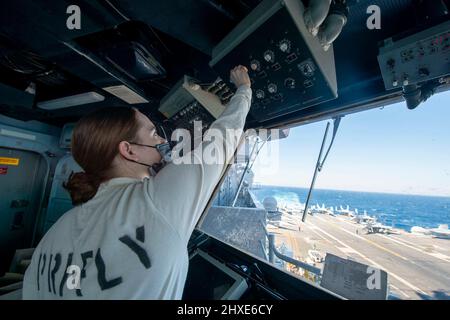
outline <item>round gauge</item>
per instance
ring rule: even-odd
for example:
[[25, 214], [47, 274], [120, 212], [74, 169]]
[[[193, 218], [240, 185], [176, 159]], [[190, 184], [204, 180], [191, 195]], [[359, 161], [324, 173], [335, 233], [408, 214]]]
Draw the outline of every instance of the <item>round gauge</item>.
[[270, 50], [266, 50], [268, 51], [265, 51], [263, 57], [264, 55], [264, 60], [268, 62], [274, 62], [275, 58], [274, 52]]
[[268, 92], [271, 93], [276, 93], [277, 91], [277, 85], [272, 83], [268, 85]]
[[250, 62], [250, 66], [251, 70], [255, 71], [259, 71], [260, 69], [260, 62], [257, 60], [253, 60]]
[[265, 96], [265, 94], [263, 90], [257, 90], [255, 94], [258, 99], [263, 99]]
[[291, 46], [291, 42], [289, 41], [290, 40], [284, 39], [279, 42], [279, 49], [283, 52], [288, 53], [290, 50]]

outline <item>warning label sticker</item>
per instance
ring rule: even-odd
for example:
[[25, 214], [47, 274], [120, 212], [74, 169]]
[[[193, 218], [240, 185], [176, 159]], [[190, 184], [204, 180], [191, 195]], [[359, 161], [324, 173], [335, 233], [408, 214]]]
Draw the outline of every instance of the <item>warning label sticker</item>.
[[0, 157], [0, 165], [11, 165], [18, 166], [19, 164], [20, 159], [18, 158]]

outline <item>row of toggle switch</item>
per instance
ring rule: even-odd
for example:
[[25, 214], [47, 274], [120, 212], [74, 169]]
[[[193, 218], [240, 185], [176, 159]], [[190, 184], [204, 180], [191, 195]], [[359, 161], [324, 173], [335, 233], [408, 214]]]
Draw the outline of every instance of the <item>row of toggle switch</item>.
[[227, 104], [231, 98], [234, 94], [226, 84], [226, 83], [219, 78], [213, 83], [213, 84], [206, 89], [209, 92], [218, 96], [222, 103], [223, 104]]

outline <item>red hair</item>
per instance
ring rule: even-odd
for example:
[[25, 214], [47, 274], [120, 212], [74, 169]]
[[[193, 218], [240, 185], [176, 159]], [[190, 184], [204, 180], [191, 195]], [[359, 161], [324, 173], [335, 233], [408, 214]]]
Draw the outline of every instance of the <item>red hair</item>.
[[93, 112], [79, 120], [74, 129], [72, 136], [71, 148], [72, 154], [75, 160], [82, 168], [85, 172], [72, 173], [67, 182], [62, 185], [69, 191], [73, 205], [78, 205], [86, 202], [95, 196], [101, 183], [111, 178], [109, 174], [112, 163], [118, 152], [118, 146], [121, 141], [132, 141], [136, 137], [139, 126], [135, 108], [121, 107], [108, 107]]

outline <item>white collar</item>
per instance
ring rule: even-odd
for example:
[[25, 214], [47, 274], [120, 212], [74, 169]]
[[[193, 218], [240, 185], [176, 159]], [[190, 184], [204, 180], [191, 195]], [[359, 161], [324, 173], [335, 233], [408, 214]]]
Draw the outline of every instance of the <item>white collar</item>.
[[143, 179], [127, 177], [116, 177], [118, 178], [113, 178], [102, 183], [100, 185], [98, 190], [101, 191], [99, 190], [105, 189], [109, 187], [125, 184], [129, 184], [139, 182], [143, 180]]

